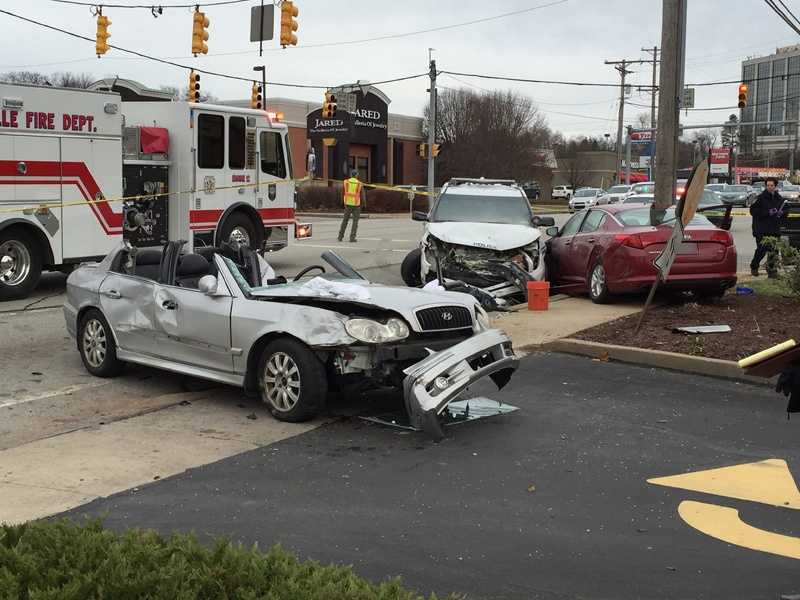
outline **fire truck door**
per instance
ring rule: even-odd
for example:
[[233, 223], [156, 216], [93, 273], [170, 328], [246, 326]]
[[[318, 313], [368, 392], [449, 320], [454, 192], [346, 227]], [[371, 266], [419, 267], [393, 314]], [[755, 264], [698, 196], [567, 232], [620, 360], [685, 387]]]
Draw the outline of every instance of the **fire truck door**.
[[260, 210], [266, 226], [275, 225], [285, 225], [291, 222], [293, 218], [293, 187], [288, 183], [282, 180], [289, 178], [287, 155], [285, 151], [283, 137], [280, 131], [265, 129], [258, 129], [259, 183], [259, 198], [263, 198], [263, 204], [259, 204]]
[[[62, 145], [64, 188], [63, 230], [64, 258], [79, 258], [106, 255], [121, 239], [123, 211], [122, 203], [117, 200], [122, 193], [121, 139], [62, 137]], [[85, 201], [76, 205], [69, 206], [71, 201]]]

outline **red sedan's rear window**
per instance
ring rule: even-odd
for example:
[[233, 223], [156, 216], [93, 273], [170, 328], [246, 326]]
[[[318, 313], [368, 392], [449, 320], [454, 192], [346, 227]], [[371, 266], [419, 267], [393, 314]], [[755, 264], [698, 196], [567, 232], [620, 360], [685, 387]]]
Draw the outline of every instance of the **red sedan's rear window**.
[[[645, 227], [651, 225], [650, 216], [650, 207], [627, 210], [615, 213], [615, 217], [626, 227]], [[688, 225], [699, 226], [706, 226], [713, 227], [713, 224], [705, 217], [699, 214], [694, 216]], [[675, 218], [674, 209], [669, 208], [666, 212], [664, 219], [664, 223], [673, 223]]]

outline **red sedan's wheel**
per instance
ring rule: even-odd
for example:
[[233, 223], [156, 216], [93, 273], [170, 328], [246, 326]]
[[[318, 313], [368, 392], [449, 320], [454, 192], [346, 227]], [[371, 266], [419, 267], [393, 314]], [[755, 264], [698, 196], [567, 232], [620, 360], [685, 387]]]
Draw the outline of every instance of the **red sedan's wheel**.
[[607, 303], [610, 299], [610, 294], [608, 290], [606, 274], [602, 261], [598, 260], [590, 272], [588, 284], [590, 298], [592, 302], [600, 304]]

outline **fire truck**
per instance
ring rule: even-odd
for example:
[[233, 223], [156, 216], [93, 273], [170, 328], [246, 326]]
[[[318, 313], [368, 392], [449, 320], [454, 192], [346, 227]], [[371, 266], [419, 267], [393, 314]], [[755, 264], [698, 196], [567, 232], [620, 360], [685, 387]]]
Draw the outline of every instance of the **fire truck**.
[[80, 262], [99, 259], [123, 239], [138, 247], [160, 246], [171, 240], [187, 240], [190, 249], [234, 240], [260, 250], [278, 250], [299, 237], [308, 237], [311, 228], [295, 223], [295, 191], [286, 124], [275, 122], [265, 111], [185, 102], [123, 102], [117, 93], [0, 83], [0, 300], [25, 297], [33, 290], [43, 270], [69, 271]]

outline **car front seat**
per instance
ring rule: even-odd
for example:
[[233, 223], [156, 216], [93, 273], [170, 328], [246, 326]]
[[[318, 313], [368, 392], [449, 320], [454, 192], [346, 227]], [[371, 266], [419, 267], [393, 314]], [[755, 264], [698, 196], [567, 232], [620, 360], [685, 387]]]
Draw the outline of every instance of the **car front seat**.
[[176, 284], [181, 287], [197, 289], [199, 280], [204, 276], [210, 274], [211, 268], [210, 263], [203, 255], [193, 253], [184, 255], [180, 261], [177, 269], [176, 280]]

